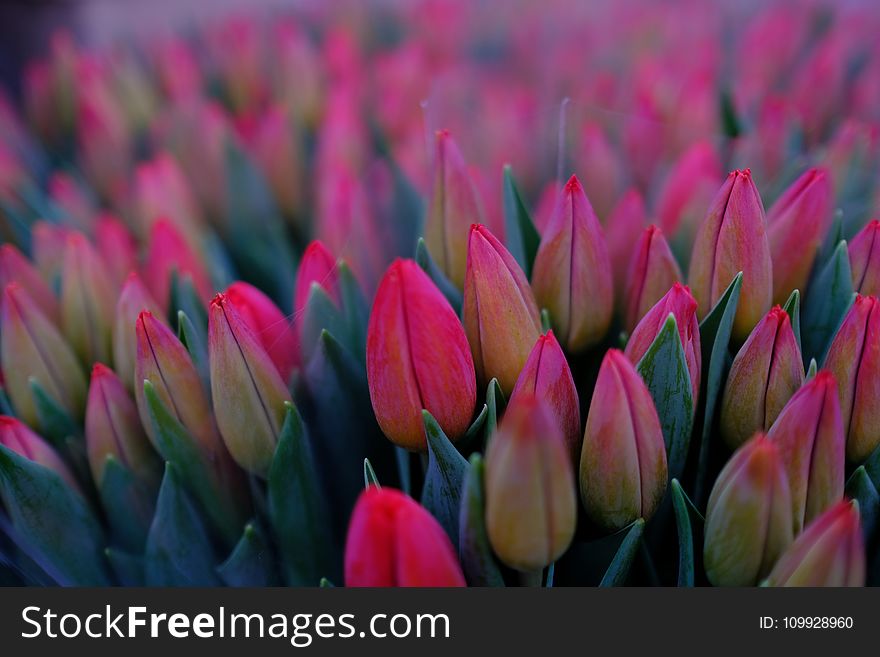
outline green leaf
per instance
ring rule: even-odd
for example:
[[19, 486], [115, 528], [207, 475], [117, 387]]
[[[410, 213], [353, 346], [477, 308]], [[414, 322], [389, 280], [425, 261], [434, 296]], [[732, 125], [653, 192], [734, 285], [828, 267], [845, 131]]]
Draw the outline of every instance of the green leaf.
[[791, 325], [799, 348], [801, 347], [800, 312], [800, 290], [794, 289], [784, 304], [783, 308], [789, 316]]
[[622, 586], [626, 583], [630, 569], [637, 555], [642, 538], [645, 523], [645, 519], [639, 518], [630, 525], [619, 532], [625, 535], [613, 559], [605, 573], [599, 585], [601, 587], [607, 587]]
[[880, 490], [880, 445], [878, 445], [863, 464], [866, 472], [878, 490]]
[[485, 524], [484, 462], [480, 454], [476, 453], [471, 456], [464, 480], [459, 521], [459, 542], [458, 547], [460, 559], [466, 580], [470, 586], [486, 586], [499, 587], [504, 586], [504, 580], [498, 563], [493, 554], [489, 541]]
[[71, 418], [70, 414], [47, 393], [37, 379], [30, 377], [28, 380], [36, 410], [41, 435], [51, 442], [54, 446], [62, 452], [66, 452], [66, 438], [71, 437], [81, 437], [82, 433], [79, 424]]
[[257, 524], [251, 522], [246, 525], [241, 538], [226, 561], [217, 567], [217, 572], [223, 583], [229, 586], [244, 587], [264, 587], [280, 585], [273, 556], [265, 537]]
[[[207, 335], [207, 312], [196, 289], [191, 276], [187, 273], [181, 274], [175, 269], [171, 272], [169, 302], [169, 325], [174, 326], [179, 319], [179, 313], [183, 312], [189, 319], [193, 326], [203, 335]], [[178, 335], [180, 335], [180, 327], [178, 323]]]
[[702, 516], [687, 496], [677, 479], [672, 479], [671, 484], [672, 501], [677, 527], [679, 550], [678, 573], [678, 587], [693, 587], [695, 579], [695, 559], [694, 555], [695, 549], [699, 546], [695, 539], [694, 525], [698, 524], [701, 528], [703, 521]]
[[[345, 330], [343, 334], [347, 339], [346, 345], [353, 354], [358, 357], [360, 361], [365, 362], [366, 333], [369, 316], [369, 309], [366, 300], [356, 279], [347, 263], [340, 259], [337, 263], [337, 275], [345, 325]], [[333, 327], [324, 327], [330, 329], [333, 334]]]
[[344, 343], [348, 341], [345, 337], [347, 328], [345, 319], [342, 312], [319, 283], [313, 282], [310, 288], [308, 297], [300, 320], [301, 342], [301, 348], [304, 362], [309, 362], [314, 356], [315, 351], [318, 347], [320, 337], [323, 331], [327, 331], [335, 336], [342, 335]]
[[396, 445], [394, 449], [395, 454], [395, 458], [401, 489], [406, 495], [411, 495], [410, 455], [407, 450]]
[[463, 300], [461, 292], [457, 288], [445, 275], [433, 259], [430, 254], [424, 239], [420, 237], [417, 242], [415, 256], [415, 260], [419, 265], [428, 275], [441, 291], [457, 314], [461, 314]]
[[364, 458], [364, 483], [365, 489], [369, 488], [372, 485], [380, 489], [382, 489], [375, 472], [368, 458]]
[[422, 413], [428, 449], [428, 465], [421, 497], [421, 503], [440, 523], [446, 531], [454, 546], [459, 544], [459, 522], [462, 488], [468, 463], [452, 444], [432, 415], [426, 409]]
[[735, 139], [742, 134], [742, 126], [736, 111], [732, 96], [729, 91], [725, 90], [720, 92], [719, 101], [719, 105], [723, 132], [726, 137], [730, 139]]
[[143, 557], [130, 554], [112, 547], [105, 548], [105, 556], [111, 567], [117, 581], [121, 586], [130, 587], [140, 587], [144, 586], [144, 561]]
[[217, 586], [220, 582], [215, 572], [215, 557], [208, 532], [195, 506], [189, 498], [180, 481], [181, 477], [175, 465], [168, 462], [158, 497], [156, 513], [148, 535], [145, 551], [145, 582], [147, 586]]
[[13, 410], [9, 399], [5, 389], [1, 384], [0, 386], [0, 414], [2, 414], [11, 417], [15, 417], [15, 414]]
[[79, 492], [75, 491], [53, 471], [22, 456], [0, 444], [0, 497], [12, 524], [28, 553], [60, 584], [78, 586], [104, 586], [110, 583], [104, 560], [105, 540], [99, 522]]
[[320, 581], [319, 586], [321, 588], [335, 588], [335, 586], [328, 578], [324, 577], [322, 577]]
[[867, 472], [865, 466], [860, 466], [852, 474], [846, 484], [845, 496], [858, 501], [863, 533], [867, 544], [869, 544], [877, 525], [878, 515], [880, 515], [880, 494], [876, 485]]
[[493, 378], [488, 385], [486, 400], [487, 412], [485, 424], [486, 445], [489, 442], [497, 429], [498, 419], [506, 404], [504, 394], [497, 379]]
[[691, 381], [685, 356], [674, 315], [671, 312], [657, 336], [637, 365], [637, 369], [645, 382], [652, 396], [660, 421], [666, 447], [669, 476], [673, 478], [680, 477], [685, 467], [693, 424], [694, 405]]
[[522, 199], [512, 173], [511, 165], [505, 165], [503, 169], [503, 209], [505, 228], [505, 239], [508, 249], [520, 265], [525, 273], [527, 278], [531, 277], [532, 266], [540, 243], [540, 236]]
[[198, 330], [183, 310], [179, 310], [177, 314], [177, 329], [178, 337], [189, 353], [195, 367], [206, 391], [210, 391], [210, 378], [207, 348], [207, 336], [206, 329]]
[[124, 548], [133, 552], [139, 552], [143, 549], [155, 510], [153, 498], [144, 487], [125, 466], [112, 456], [108, 456], [105, 463], [100, 491], [101, 500], [115, 537]]
[[846, 241], [840, 241], [832, 254], [831, 258], [822, 268], [810, 287], [808, 296], [805, 301], [804, 311], [801, 318], [802, 326], [803, 354], [804, 358], [816, 358], [818, 362], [822, 362], [832, 339], [852, 302], [853, 294], [851, 271]]
[[541, 329], [543, 333], [545, 333], [552, 329], [552, 322], [550, 314], [548, 309], [542, 308], [540, 313], [541, 325]]
[[317, 586], [322, 576], [331, 573], [335, 576], [336, 552], [329, 529], [325, 497], [319, 484], [305, 425], [295, 407], [286, 401], [286, 416], [268, 475], [269, 516], [276, 538], [288, 585]]
[[810, 380], [816, 375], [818, 368], [817, 362], [815, 358], [811, 358], [806, 374], [805, 380]]

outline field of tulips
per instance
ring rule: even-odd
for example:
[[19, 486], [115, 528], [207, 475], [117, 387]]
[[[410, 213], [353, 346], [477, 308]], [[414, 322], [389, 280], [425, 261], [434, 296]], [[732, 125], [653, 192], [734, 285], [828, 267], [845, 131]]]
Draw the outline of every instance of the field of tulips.
[[288, 12], [228, 16], [99, 48], [59, 30], [0, 103], [0, 585], [288, 586], [860, 586], [880, 583], [880, 222], [880, 21], [880, 7], [870, 2], [541, 1], [306, 2]]

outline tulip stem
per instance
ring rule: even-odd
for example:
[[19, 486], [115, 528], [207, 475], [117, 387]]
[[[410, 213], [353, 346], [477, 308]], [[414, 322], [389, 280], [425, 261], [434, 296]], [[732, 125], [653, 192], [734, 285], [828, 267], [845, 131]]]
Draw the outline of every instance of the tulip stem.
[[539, 569], [534, 571], [521, 571], [519, 574], [520, 585], [524, 587], [541, 587], [543, 582], [543, 569]]

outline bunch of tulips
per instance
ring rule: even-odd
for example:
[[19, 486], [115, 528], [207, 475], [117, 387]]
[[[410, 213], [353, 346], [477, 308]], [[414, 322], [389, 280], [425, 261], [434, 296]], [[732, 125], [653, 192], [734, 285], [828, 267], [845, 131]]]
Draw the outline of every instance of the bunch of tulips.
[[22, 73], [18, 91], [0, 96], [0, 583], [35, 585], [265, 586], [766, 585], [857, 586], [880, 582], [880, 221], [880, 12], [869, 4], [767, 3], [747, 11], [706, 2], [510, 2], [501, 14], [483, 3], [429, 1], [305, 6], [296, 14], [212, 19], [187, 36], [161, 34], [108, 49], [87, 48], [62, 31]]

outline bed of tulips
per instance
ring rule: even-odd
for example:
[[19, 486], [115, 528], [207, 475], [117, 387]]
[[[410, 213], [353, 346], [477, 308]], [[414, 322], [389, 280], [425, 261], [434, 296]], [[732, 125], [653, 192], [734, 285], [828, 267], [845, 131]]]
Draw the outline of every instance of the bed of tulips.
[[870, 219], [880, 211], [880, 12], [869, 4], [767, 3], [746, 12], [705, 2], [511, 2], [500, 15], [489, 4], [429, 1], [406, 4], [348, 3], [346, 12], [308, 4], [299, 14], [224, 18], [185, 34], [90, 50], [62, 32], [22, 73], [20, 94], [0, 96], [0, 583], [35, 585], [429, 586], [602, 585], [859, 585], [880, 583], [880, 222]]

